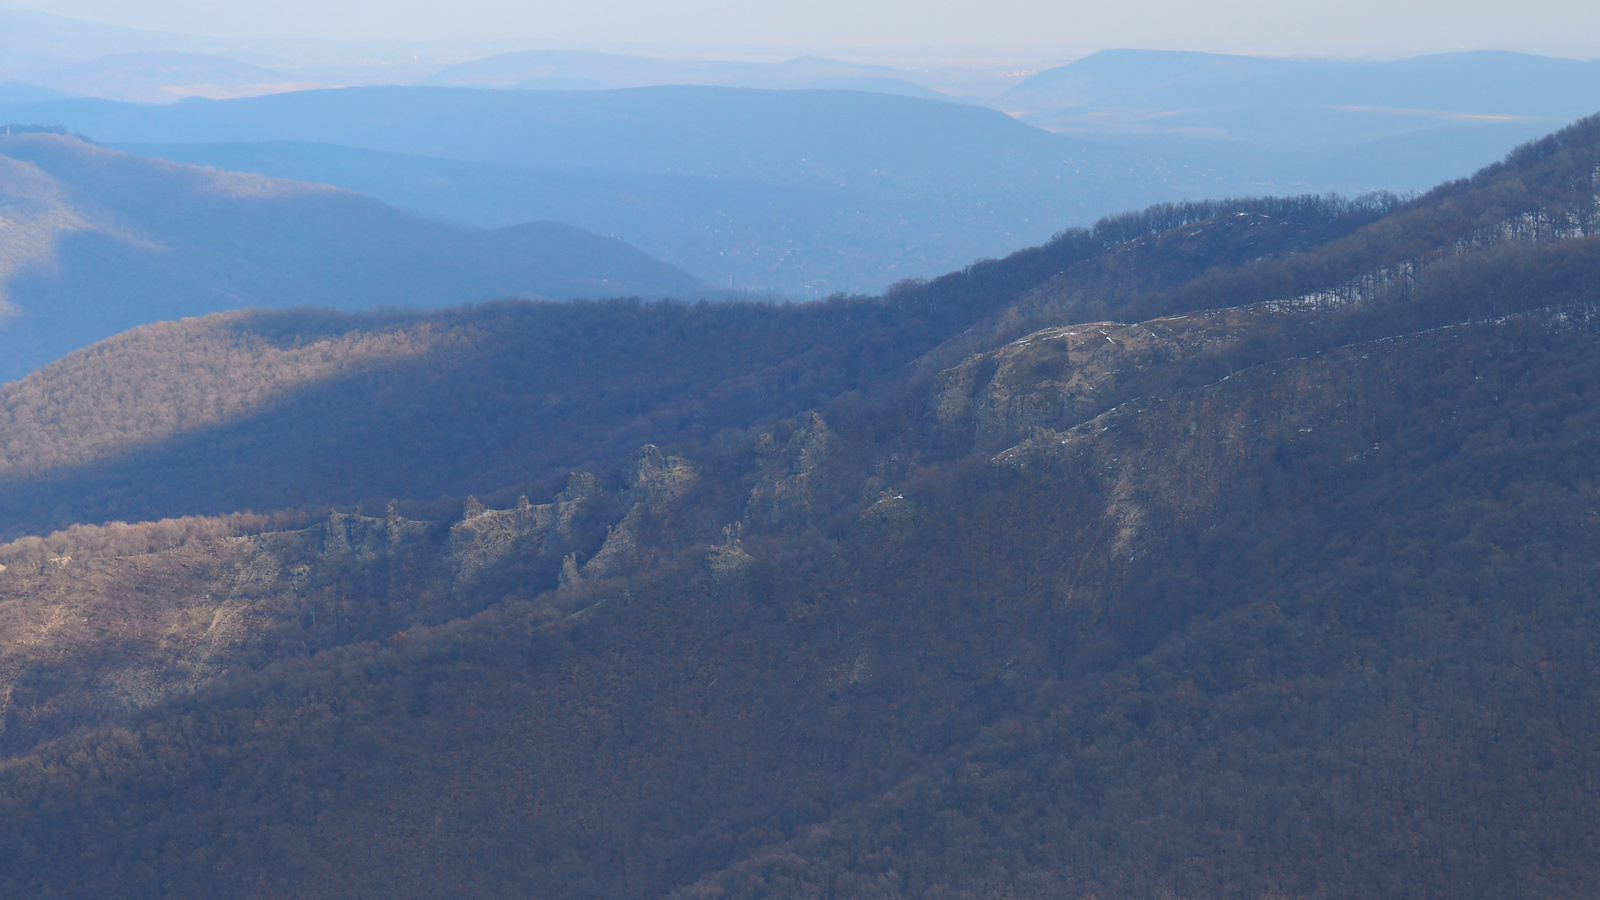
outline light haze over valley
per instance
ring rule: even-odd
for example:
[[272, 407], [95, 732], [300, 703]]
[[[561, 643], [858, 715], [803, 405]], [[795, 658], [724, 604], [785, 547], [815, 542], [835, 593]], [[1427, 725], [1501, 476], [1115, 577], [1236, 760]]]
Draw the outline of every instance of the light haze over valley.
[[[1060, 229], [1151, 202], [1212, 196], [1421, 190], [1497, 159], [1513, 146], [1600, 107], [1600, 67], [1575, 58], [1467, 49], [1419, 56], [1360, 47], [1344, 56], [1241, 56], [1158, 50], [996, 52], [1002, 48], [703, 46], [575, 39], [577, 25], [544, 39], [425, 41], [365, 41], [193, 36], [87, 23], [40, 12], [9, 12], [8, 50], [0, 56], [0, 111], [10, 121], [58, 125], [108, 146], [156, 158], [349, 188], [416, 214], [484, 228], [552, 220], [618, 238], [719, 288], [803, 298], [878, 291], [903, 278], [927, 277], [1045, 240]], [[301, 11], [303, 28], [318, 28], [317, 13]]]

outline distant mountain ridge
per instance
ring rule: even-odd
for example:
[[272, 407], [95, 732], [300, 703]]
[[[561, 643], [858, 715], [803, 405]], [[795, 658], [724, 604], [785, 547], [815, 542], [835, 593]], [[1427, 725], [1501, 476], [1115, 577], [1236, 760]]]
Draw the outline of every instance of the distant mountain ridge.
[[907, 79], [905, 72], [885, 66], [868, 65], [818, 57], [801, 57], [776, 63], [673, 59], [574, 51], [524, 51], [493, 56], [453, 66], [423, 80], [422, 85], [563, 90], [590, 90], [673, 85], [693, 85], [779, 89], [851, 89], [943, 100], [951, 98]]
[[168, 52], [116, 54], [54, 70], [45, 78], [52, 90], [83, 96], [112, 96], [126, 101], [168, 103], [191, 97], [217, 98], [254, 95], [329, 86], [317, 80], [300, 79], [271, 69], [211, 54]]
[[[13, 120], [63, 124], [106, 143], [183, 161], [335, 183], [419, 212], [488, 227], [536, 219], [562, 221], [622, 239], [723, 287], [810, 297], [879, 290], [904, 277], [923, 277], [1044, 240], [1061, 228], [1150, 202], [1208, 196], [1417, 190], [1494, 161], [1517, 144], [1600, 106], [1588, 63], [1509, 54], [1459, 54], [1383, 63], [1110, 50], [1035, 76], [992, 102], [1038, 129], [990, 111], [940, 100], [838, 91], [679, 86], [599, 90], [523, 90], [411, 87], [299, 92], [213, 104], [123, 105], [93, 101], [16, 104], [0, 111]], [[720, 65], [538, 51], [466, 64], [456, 75], [472, 83], [521, 83], [522, 74], [567, 71], [590, 87], [666, 78], [734, 80]], [[793, 88], [811, 77], [878, 77], [881, 73], [848, 64], [802, 59], [758, 69]]]
[[1049, 130], [1118, 143], [1134, 151], [1184, 153], [1192, 162], [1245, 166], [1272, 180], [1292, 177], [1355, 189], [1415, 190], [1463, 170], [1488, 164], [1518, 143], [1600, 108], [1600, 63], [1484, 50], [1386, 61], [1228, 55], [1190, 52], [1119, 49], [1103, 51], [1035, 74], [997, 98], [996, 103]]
[[[1005, 99], [1039, 108], [1067, 108], [1090, 105], [1173, 110], [1211, 106], [1347, 106], [1468, 115], [1568, 118], [1573, 111], [1600, 107], [1600, 61], [1581, 61], [1498, 51], [1479, 51], [1430, 55], [1383, 62], [1334, 59], [1242, 56], [1188, 52], [1121, 49], [1101, 51], [1069, 64], [1039, 72], [1005, 93]], [[1527, 91], [1528, 84], [1542, 85], [1537, 93]]]
[[621, 242], [555, 223], [534, 223], [485, 232], [424, 220], [347, 191], [141, 158], [84, 143], [70, 136], [36, 133], [0, 137], [0, 223], [9, 249], [0, 264], [0, 296], [10, 314], [0, 321], [0, 380], [11, 380], [82, 346], [141, 323], [248, 307], [322, 306], [350, 310], [385, 305], [430, 308], [510, 297], [693, 296], [705, 289], [692, 275], [650, 258]]
[[[279, 73], [266, 87], [269, 91], [286, 83], [314, 83], [336, 85], [412, 82], [469, 59], [526, 48], [525, 41], [452, 42], [448, 41], [334, 41], [216, 37], [118, 26], [26, 9], [0, 10], [0, 27], [9, 39], [0, 70], [6, 77], [30, 83], [49, 83], [56, 74], [109, 66], [126, 81], [90, 84], [91, 95], [127, 99], [116, 92], [129, 87], [144, 94], [164, 87], [191, 88], [185, 94], [197, 93], [194, 87], [233, 88], [263, 81], [246, 73], [247, 81], [220, 84], [204, 75], [206, 69], [250, 66]], [[149, 53], [164, 57], [170, 71], [140, 73], [135, 67], [125, 67], [118, 73], [113, 60]], [[172, 92], [163, 92], [168, 103], [179, 98]]]
[[[1381, 62], [1139, 50], [1108, 50], [1038, 73], [1005, 93], [1006, 98], [1040, 107], [1109, 106], [1147, 107], [1254, 106], [1356, 106], [1462, 114], [1566, 117], [1573, 110], [1600, 106], [1600, 62], [1496, 51], [1438, 54]], [[1531, 81], [1547, 87], [1535, 95], [1525, 90]]]
[[[847, 89], [989, 105], [1040, 127], [1119, 149], [1166, 168], [1185, 168], [1200, 180], [1180, 179], [1160, 196], [1124, 189], [1121, 203], [1098, 208], [1078, 225], [1118, 208], [1185, 197], [1312, 192], [1414, 191], [1494, 161], [1517, 144], [1599, 108], [1591, 62], [1493, 51], [1441, 54], [1392, 61], [1250, 56], [1125, 49], [1109, 50], [1039, 72], [1037, 59], [1008, 62], [937, 58], [886, 65], [802, 57], [777, 63], [689, 59], [542, 48], [515, 41], [378, 43], [225, 40], [116, 28], [17, 10], [8, 78], [117, 100], [170, 101], [189, 96], [230, 98], [318, 87], [442, 84], [487, 88], [584, 90], [673, 85], [708, 85], [771, 89]], [[808, 281], [824, 294], [838, 279], [799, 279], [787, 285], [759, 284], [747, 277], [773, 266], [765, 258], [734, 278], [743, 286], [795, 292]], [[924, 276], [967, 261], [952, 253], [920, 273]], [[43, 99], [22, 86], [10, 91], [14, 100]], [[1024, 243], [967, 255], [999, 255]], [[703, 268], [702, 259], [672, 259], [691, 268]], [[207, 142], [248, 140], [240, 135], [222, 135]], [[502, 209], [501, 214], [520, 221], [531, 216]]]
[[[0, 108], [14, 120], [60, 123], [105, 143], [157, 151], [156, 145], [267, 143], [261, 168], [298, 177], [321, 168], [340, 184], [436, 214], [478, 210], [477, 225], [551, 218], [622, 239], [720, 286], [812, 297], [879, 290], [906, 277], [926, 277], [1041, 241], [1070, 224], [1086, 224], [1114, 210], [1178, 196], [1216, 193], [1214, 178], [1183, 166], [1050, 135], [990, 109], [855, 91], [664, 87], [606, 91], [516, 91], [434, 87], [388, 87], [301, 92], [238, 100], [143, 106], [81, 100]], [[252, 155], [225, 148], [212, 158], [203, 147], [170, 150], [179, 159], [243, 165]], [[372, 158], [371, 152], [410, 155], [404, 159]], [[433, 168], [416, 156], [449, 160]]]

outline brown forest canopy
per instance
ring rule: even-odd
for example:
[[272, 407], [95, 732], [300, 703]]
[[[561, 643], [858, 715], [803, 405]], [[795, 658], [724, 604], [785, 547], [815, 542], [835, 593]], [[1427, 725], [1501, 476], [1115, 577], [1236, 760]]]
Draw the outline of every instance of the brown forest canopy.
[[[1600, 769], [1599, 619], [1600, 243], [1593, 177], [1600, 155], [1592, 120], [1470, 179], [1405, 202], [1277, 201], [1157, 210], [884, 296], [797, 307], [618, 303], [493, 305], [421, 317], [367, 318], [305, 313], [215, 318], [127, 335], [7, 389], [7, 452], [18, 470], [4, 493], [13, 530], [172, 507], [165, 515], [332, 504], [253, 527], [249, 518], [83, 527], [0, 549], [1, 682], [0, 883], [17, 896], [630, 897], [1593, 896], [1600, 878], [1590, 827]], [[111, 442], [85, 436], [120, 413], [81, 398], [128, 363], [159, 374], [172, 346], [197, 350], [198, 385], [239, 384], [211, 406], [161, 377], [125, 395], [172, 416], [126, 416]]]

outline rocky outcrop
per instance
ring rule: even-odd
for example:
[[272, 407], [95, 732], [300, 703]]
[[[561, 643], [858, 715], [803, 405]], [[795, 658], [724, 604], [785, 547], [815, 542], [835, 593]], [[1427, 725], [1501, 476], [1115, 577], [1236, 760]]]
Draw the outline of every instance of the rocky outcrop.
[[916, 514], [916, 506], [899, 491], [892, 489], [885, 489], [878, 492], [875, 498], [861, 511], [860, 519], [887, 523], [899, 523], [911, 520]]
[[583, 579], [611, 578], [636, 570], [640, 562], [639, 545], [642, 530], [666, 513], [693, 487], [699, 476], [686, 458], [666, 456], [656, 445], [646, 445], [637, 452], [628, 471], [624, 496], [629, 509], [619, 522], [611, 528], [601, 549], [578, 570]]
[[401, 518], [392, 505], [388, 514], [382, 518], [335, 512], [325, 521], [304, 529], [274, 532], [253, 536], [248, 539], [264, 551], [310, 553], [325, 559], [367, 564], [394, 553], [400, 548], [426, 539], [432, 523]]
[[714, 589], [724, 592], [737, 588], [745, 583], [754, 559], [742, 546], [743, 527], [740, 522], [724, 527], [722, 543], [713, 547], [707, 555], [706, 563]]
[[[0, 754], [25, 748], [71, 727], [136, 710], [238, 671], [473, 614], [504, 595], [503, 585], [516, 584], [536, 591], [586, 579], [612, 578], [636, 570], [646, 530], [672, 511], [698, 479], [690, 463], [647, 445], [634, 456], [621, 497], [608, 497], [596, 475], [573, 473], [565, 489], [548, 503], [532, 504], [525, 495], [509, 509], [491, 509], [469, 497], [460, 520], [450, 525], [406, 518], [392, 505], [383, 517], [336, 512], [308, 527], [206, 538], [131, 553], [91, 552], [76, 560], [66, 551], [0, 574]], [[713, 569], [734, 580], [748, 561], [734, 533]], [[580, 565], [585, 544], [618, 500], [624, 510], [593, 557]]]
[[749, 523], [779, 522], [803, 515], [810, 510], [814, 498], [813, 481], [816, 470], [827, 459], [834, 434], [822, 416], [811, 411], [786, 440], [780, 442], [773, 432], [765, 432], [757, 438], [756, 448], [761, 467], [759, 479], [746, 504], [743, 520]]
[[[309, 527], [190, 541], [171, 548], [121, 555], [91, 553], [76, 561], [66, 554], [49, 557], [42, 566], [14, 567], [0, 576], [0, 753], [21, 749], [73, 727], [142, 708], [229, 674], [355, 642], [389, 636], [418, 624], [436, 624], [481, 610], [485, 595], [472, 589], [493, 571], [567, 552], [584, 515], [602, 492], [595, 476], [577, 473], [552, 503], [533, 505], [524, 498], [511, 509], [492, 511], [469, 499], [466, 517], [446, 530], [437, 523], [408, 519], [391, 506], [383, 518], [338, 512]], [[640, 505], [647, 507], [674, 495], [676, 467], [645, 459], [635, 480]]]
[[1241, 309], [1186, 316], [1174, 316], [1132, 325], [1106, 322], [1056, 327], [1037, 331], [998, 349], [973, 356], [944, 373], [932, 412], [940, 428], [968, 433], [979, 447], [996, 448], [1007, 445], [1034, 428], [1063, 429], [1085, 421], [1126, 400], [1140, 377], [1151, 370], [1220, 354], [1236, 345], [1269, 311]]
[[572, 538], [574, 522], [600, 494], [598, 478], [588, 473], [575, 473], [569, 477], [567, 488], [549, 504], [532, 505], [524, 494], [512, 509], [490, 511], [469, 497], [466, 516], [450, 529], [446, 547], [447, 556], [454, 570], [454, 582], [458, 590], [479, 581], [485, 572], [511, 558], [535, 559], [563, 549]]

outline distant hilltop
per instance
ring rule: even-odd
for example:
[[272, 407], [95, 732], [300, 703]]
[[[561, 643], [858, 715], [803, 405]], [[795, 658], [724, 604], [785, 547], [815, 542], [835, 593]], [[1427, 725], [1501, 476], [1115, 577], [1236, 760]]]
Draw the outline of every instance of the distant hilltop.
[[0, 200], [9, 203], [5, 224], [9, 251], [0, 258], [0, 300], [10, 314], [0, 322], [0, 380], [12, 380], [79, 348], [139, 324], [233, 309], [319, 306], [350, 310], [385, 306], [434, 308], [513, 297], [561, 299], [623, 296], [698, 297], [707, 289], [693, 276], [619, 241], [556, 223], [534, 222], [493, 230], [455, 226], [417, 216], [342, 189], [177, 164], [109, 150], [60, 127], [13, 126], [0, 143]]

